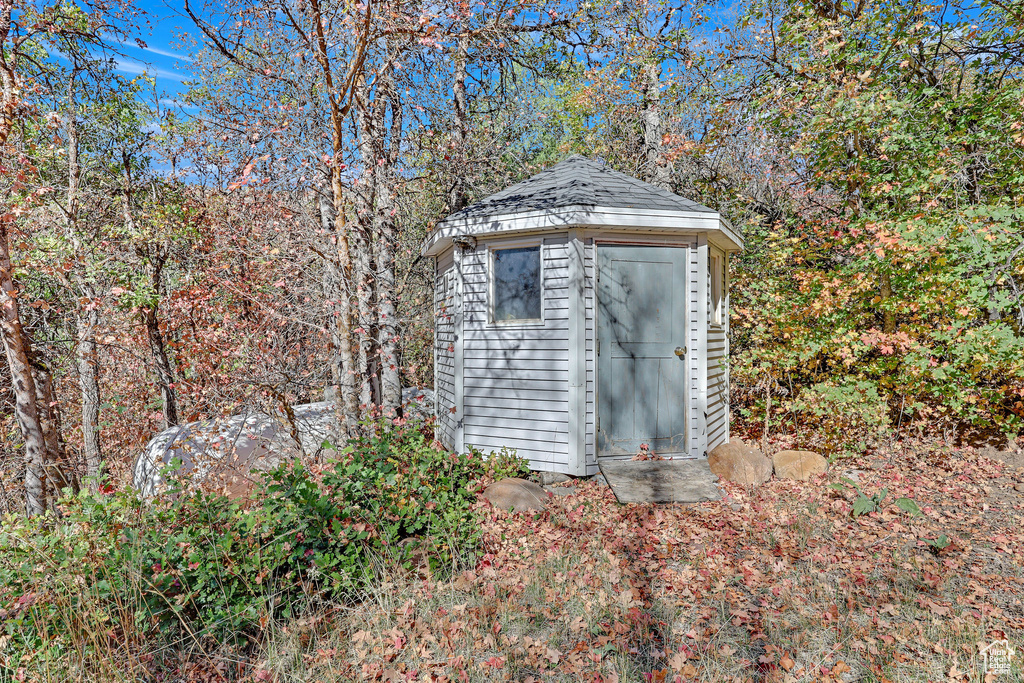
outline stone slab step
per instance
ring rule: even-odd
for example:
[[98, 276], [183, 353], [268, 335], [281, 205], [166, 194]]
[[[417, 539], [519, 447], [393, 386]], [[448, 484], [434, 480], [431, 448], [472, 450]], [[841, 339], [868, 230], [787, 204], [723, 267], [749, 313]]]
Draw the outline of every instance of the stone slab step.
[[635, 461], [627, 460], [599, 460], [599, 467], [619, 503], [694, 503], [721, 500], [721, 492], [716, 483], [719, 477], [711, 472], [706, 457], [693, 459]]

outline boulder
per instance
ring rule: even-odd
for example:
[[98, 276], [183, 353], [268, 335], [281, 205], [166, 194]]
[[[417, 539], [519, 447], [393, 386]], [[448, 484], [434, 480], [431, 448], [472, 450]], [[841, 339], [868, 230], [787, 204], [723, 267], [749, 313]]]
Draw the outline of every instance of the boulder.
[[554, 472], [537, 472], [537, 479], [542, 486], [549, 486], [553, 484], [565, 482], [573, 479], [570, 476], [562, 473]]
[[166, 487], [165, 470], [177, 460], [177, 467], [168, 471], [187, 479], [188, 484], [218, 491], [235, 499], [245, 497], [260, 478], [260, 474], [300, 456], [315, 457], [321, 454], [324, 441], [337, 441], [333, 436], [336, 421], [333, 403], [322, 402], [292, 406], [296, 439], [286, 417], [255, 411], [181, 425], [164, 430], [150, 441], [133, 465], [133, 484], [146, 499], [158, 495]]
[[483, 497], [496, 507], [506, 510], [521, 511], [542, 511], [550, 495], [539, 485], [524, 479], [514, 478], [506, 478], [495, 482], [485, 489]]
[[733, 439], [728, 443], [717, 446], [708, 456], [708, 464], [712, 472], [724, 480], [730, 481], [744, 485], [759, 485], [768, 481], [772, 474], [772, 463], [760, 450], [748, 445], [737, 439]]
[[[562, 497], [567, 496], [574, 495], [577, 490], [575, 486], [560, 487], [558, 486], [544, 486], [544, 490], [554, 496], [558, 496]], [[1024, 485], [1021, 485], [1023, 489]]]
[[819, 454], [811, 451], [784, 450], [777, 453], [773, 456], [773, 461], [775, 474], [778, 478], [805, 481], [814, 475], [824, 473], [827, 469], [827, 460]]
[[[181, 462], [174, 473], [188, 478], [188, 483], [220, 491], [233, 498], [244, 498], [260, 478], [260, 474], [297, 457], [315, 458], [323, 454], [325, 442], [341, 447], [334, 402], [329, 401], [290, 406], [294, 424], [281, 411], [274, 415], [253, 411], [171, 427], [156, 435], [137, 458], [133, 467], [133, 484], [143, 497], [149, 498], [159, 494], [166, 486], [164, 471], [176, 459]], [[433, 415], [434, 394], [429, 390], [409, 388], [403, 391], [403, 413], [407, 419], [423, 419]]]

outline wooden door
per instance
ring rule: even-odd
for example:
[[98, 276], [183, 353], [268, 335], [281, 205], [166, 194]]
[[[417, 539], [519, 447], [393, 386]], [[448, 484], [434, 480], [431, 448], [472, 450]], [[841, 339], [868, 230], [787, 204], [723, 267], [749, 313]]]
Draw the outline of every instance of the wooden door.
[[597, 245], [597, 306], [598, 456], [633, 456], [644, 442], [659, 455], [688, 454], [687, 403], [686, 265], [688, 250], [684, 247]]

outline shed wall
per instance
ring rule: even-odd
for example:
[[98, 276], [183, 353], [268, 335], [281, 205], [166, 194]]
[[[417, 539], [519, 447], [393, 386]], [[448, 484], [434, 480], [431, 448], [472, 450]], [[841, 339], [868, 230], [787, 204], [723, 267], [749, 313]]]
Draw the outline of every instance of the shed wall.
[[530, 462], [531, 468], [549, 471], [569, 472], [569, 341], [569, 274], [567, 234], [544, 236], [541, 246], [542, 272], [543, 324], [492, 324], [489, 319], [489, 248], [535, 245], [539, 240], [481, 241], [474, 251], [462, 254], [464, 361], [464, 442], [485, 452], [493, 452], [508, 446]]
[[[582, 362], [585, 389], [584, 450], [587, 475], [598, 472], [595, 440], [597, 411], [596, 382], [596, 250], [601, 242], [650, 243], [687, 248], [687, 311], [688, 425], [691, 455], [699, 456], [728, 439], [728, 315], [721, 327], [709, 326], [708, 248], [699, 249], [700, 237], [623, 236], [601, 231], [575, 230], [572, 235], [582, 240], [583, 269], [583, 357], [569, 350], [570, 278], [568, 233], [515, 240], [482, 240], [474, 250], [458, 254], [456, 259], [450, 249], [437, 258], [435, 276], [435, 376], [438, 438], [449, 448], [474, 446], [488, 453], [506, 447], [516, 450], [535, 469], [573, 473], [569, 433], [570, 387], [569, 363]], [[523, 246], [541, 242], [544, 323], [540, 324], [496, 324], [489, 322], [489, 248]], [[728, 279], [724, 270], [724, 311], [728, 311]], [[703, 383], [706, 388], [706, 409], [698, 399]]]
[[434, 358], [435, 384], [436, 438], [448, 448], [457, 449], [456, 438], [455, 391], [455, 352], [456, 334], [455, 325], [456, 283], [457, 273], [453, 257], [453, 250], [449, 249], [437, 258], [435, 264], [435, 294], [434, 301], [435, 323]]
[[[729, 440], [729, 410], [728, 341], [729, 330], [728, 283], [728, 261], [725, 255], [719, 252], [723, 266], [720, 274], [723, 300], [723, 320], [721, 325], [710, 325], [708, 335], [707, 371], [708, 375], [708, 448], [709, 452], [719, 445]], [[710, 310], [711, 301], [709, 297], [708, 305]]]

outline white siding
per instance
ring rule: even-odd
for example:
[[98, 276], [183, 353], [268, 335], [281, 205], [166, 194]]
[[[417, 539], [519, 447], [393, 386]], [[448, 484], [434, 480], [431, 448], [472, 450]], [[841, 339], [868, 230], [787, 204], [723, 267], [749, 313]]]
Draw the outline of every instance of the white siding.
[[596, 259], [595, 246], [592, 238], [585, 239], [584, 258], [585, 288], [585, 332], [586, 344], [585, 348], [586, 360], [586, 429], [585, 446], [587, 474], [592, 475], [598, 472], [596, 453], [596, 309]]
[[435, 267], [435, 331], [434, 350], [436, 433], [437, 439], [448, 448], [456, 449], [455, 387], [455, 353], [456, 333], [455, 326], [456, 282], [457, 272], [454, 266], [453, 250], [451, 249], [437, 257]]
[[542, 268], [543, 324], [490, 324], [488, 309], [488, 246], [526, 246], [529, 242], [518, 241], [514, 244], [490, 243], [482, 240], [475, 250], [462, 255], [464, 340], [464, 442], [488, 453], [506, 447], [513, 449], [535, 469], [567, 472], [569, 467], [568, 430], [569, 391], [568, 386], [568, 270], [568, 250], [565, 235], [544, 237], [541, 248]]
[[689, 408], [689, 422], [690, 440], [688, 445], [691, 455], [703, 455], [703, 450], [701, 446], [702, 428], [704, 421], [699, 399], [704, 360], [702, 356], [704, 336], [700, 327], [704, 322], [704, 317], [699, 315], [701, 308], [701, 299], [700, 274], [703, 269], [698, 241], [694, 240], [690, 245], [688, 267], [689, 296], [687, 301], [688, 319], [688, 335], [687, 354], [690, 376], [690, 385], [688, 394]]
[[[544, 235], [541, 250], [543, 272], [543, 324], [493, 325], [489, 320], [489, 249], [537, 244], [541, 238], [511, 240], [481, 240], [475, 250], [453, 256], [451, 249], [437, 259], [435, 304], [437, 312], [435, 355], [438, 438], [448, 447], [473, 446], [490, 453], [505, 447], [516, 450], [534, 469], [567, 472], [573, 471], [569, 434], [571, 396], [569, 365], [577, 356], [569, 351], [570, 315], [580, 315], [580, 309], [569, 304], [570, 276], [568, 234]], [[700, 236], [668, 238], [649, 235], [638, 240], [582, 228], [572, 233], [583, 240], [583, 320], [575, 335], [583, 340], [585, 409], [583, 445], [587, 475], [597, 473], [596, 442], [596, 241], [659, 243], [687, 249], [687, 342], [689, 447], [691, 455], [701, 455], [728, 438], [728, 277], [723, 272], [725, 324], [709, 328], [708, 245]]]
[[[722, 260], [721, 284], [723, 296], [722, 311], [722, 326], [709, 326], [707, 367], [708, 377], [708, 448], [709, 452], [719, 445], [729, 440], [729, 411], [728, 340], [729, 324], [727, 260], [724, 254], [718, 253]], [[709, 297], [708, 305], [710, 310], [711, 301]]]

